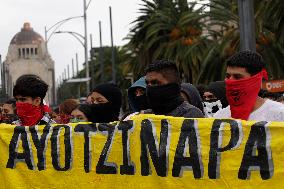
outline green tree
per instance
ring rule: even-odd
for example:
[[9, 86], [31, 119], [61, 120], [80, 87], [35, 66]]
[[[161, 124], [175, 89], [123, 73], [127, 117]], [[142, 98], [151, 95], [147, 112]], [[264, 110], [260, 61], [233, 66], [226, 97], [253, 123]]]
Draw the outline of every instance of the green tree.
[[140, 11], [141, 15], [132, 23], [135, 24], [128, 37], [130, 40], [127, 46], [135, 55], [133, 60], [131, 69], [135, 70], [135, 72], [141, 73], [145, 67], [154, 60], [159, 59], [170, 59], [175, 61], [185, 81], [189, 82], [196, 83], [196, 79], [200, 70], [203, 57], [204, 49], [206, 49], [209, 41], [207, 40], [206, 36], [202, 36], [202, 31], [205, 26], [204, 21], [203, 7], [197, 9], [195, 3], [189, 4], [186, 0], [166, 1], [155, 1], [143, 0], [144, 4]]
[[[239, 22], [237, 1], [221, 0], [211, 0], [210, 4], [208, 4], [211, 10], [207, 13], [210, 21], [208, 25], [209, 36], [216, 41], [212, 43], [210, 49], [204, 59], [200, 75], [197, 82], [205, 83], [211, 80], [220, 80], [224, 78], [225, 68], [225, 60], [239, 50], [240, 46]], [[263, 57], [266, 64], [270, 79], [278, 79], [284, 77], [284, 66], [283, 59], [284, 61], [283, 36], [283, 30], [279, 29], [283, 26], [284, 13], [283, 15], [283, 2], [278, 1], [267, 1], [255, 0], [254, 3], [255, 23], [256, 29], [256, 49]], [[220, 70], [221, 74], [220, 74], [214, 70]]]

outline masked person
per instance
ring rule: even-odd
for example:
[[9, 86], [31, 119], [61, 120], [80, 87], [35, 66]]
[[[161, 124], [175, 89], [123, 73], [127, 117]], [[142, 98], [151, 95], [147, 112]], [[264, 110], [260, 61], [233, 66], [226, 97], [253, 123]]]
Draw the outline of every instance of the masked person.
[[198, 117], [204, 117], [201, 111], [197, 108], [191, 105], [183, 99], [181, 95], [180, 76], [177, 68], [174, 62], [166, 60], [157, 60], [150, 64], [146, 70], [146, 82], [147, 86], [146, 89], [146, 93], [148, 104], [151, 109], [149, 110], [145, 110], [144, 113], [152, 113], [160, 115], [165, 115], [179, 117], [185, 117], [189, 118]]
[[204, 110], [206, 117], [213, 117], [214, 114], [219, 110], [228, 106], [228, 101], [227, 103], [226, 95], [225, 82], [223, 81], [214, 81], [216, 82], [211, 82], [206, 88], [203, 95]]
[[91, 105], [87, 104], [82, 104], [78, 106], [73, 110], [72, 110], [71, 114], [72, 118], [70, 120], [71, 123], [84, 122], [94, 122], [93, 117], [94, 119], [94, 115], [91, 108]]
[[48, 124], [55, 123], [49, 115], [50, 110], [48, 106], [44, 105], [43, 101], [48, 89], [48, 85], [39, 77], [35, 75], [23, 75], [17, 79], [16, 83], [13, 89], [13, 94], [16, 101], [16, 110], [19, 120], [15, 121], [14, 124], [24, 126], [43, 125]]
[[214, 116], [216, 118], [232, 118], [245, 120], [266, 121], [284, 121], [284, 106], [280, 103], [273, 101], [269, 99], [265, 99], [258, 96], [261, 86], [263, 78], [267, 80], [267, 74], [264, 68], [265, 66], [264, 62], [262, 58], [259, 54], [249, 51], [242, 51], [237, 53], [231, 57], [227, 60], [227, 66], [225, 84], [226, 82], [226, 94], [229, 106], [223, 109], [218, 111]]
[[122, 103], [122, 94], [120, 89], [116, 84], [110, 83], [106, 83], [98, 85], [93, 89], [91, 96], [92, 96], [93, 104], [91, 105], [92, 111], [94, 114], [95, 118], [94, 122], [101, 123], [106, 123], [119, 120], [119, 116]]
[[16, 100], [12, 98], [10, 99], [9, 99], [3, 103], [2, 110], [2, 122], [5, 123], [10, 124], [17, 120], [18, 118], [16, 114]]
[[142, 77], [133, 84], [128, 90], [128, 99], [129, 105], [131, 112], [139, 112], [148, 108], [148, 106], [146, 94], [146, 86], [145, 77], [146, 76]]
[[68, 99], [66, 100], [62, 103], [59, 105], [59, 115], [57, 119], [56, 120], [57, 123], [64, 124], [69, 123], [70, 119], [71, 119], [71, 115], [72, 111], [78, 107], [79, 105], [79, 101], [75, 99]]

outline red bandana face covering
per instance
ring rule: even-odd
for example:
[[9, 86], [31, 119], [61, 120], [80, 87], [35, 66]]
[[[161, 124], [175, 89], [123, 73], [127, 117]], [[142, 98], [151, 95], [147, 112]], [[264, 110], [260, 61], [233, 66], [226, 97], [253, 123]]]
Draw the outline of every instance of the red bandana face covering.
[[267, 74], [266, 70], [262, 70], [261, 72], [251, 77], [246, 79], [236, 80], [225, 80], [226, 86], [226, 93], [227, 99], [230, 105], [231, 115], [232, 118], [238, 119], [247, 120], [254, 107], [257, 97], [261, 87], [262, 79], [263, 78], [267, 79]]
[[17, 101], [16, 106], [17, 114], [23, 126], [31, 126], [35, 125], [40, 121], [43, 116], [45, 112], [49, 112], [49, 108], [45, 105], [41, 106], [35, 106], [31, 104], [27, 103], [18, 103]]

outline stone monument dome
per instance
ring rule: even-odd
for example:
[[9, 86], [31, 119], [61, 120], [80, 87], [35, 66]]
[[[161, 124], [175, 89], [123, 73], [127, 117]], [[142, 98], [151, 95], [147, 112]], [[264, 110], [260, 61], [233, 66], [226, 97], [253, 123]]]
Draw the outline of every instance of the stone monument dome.
[[8, 48], [8, 52], [6, 58], [4, 62], [4, 79], [5, 77], [4, 87], [7, 95], [11, 97], [13, 96], [13, 87], [17, 79], [21, 76], [25, 74], [33, 74], [38, 76], [46, 82], [49, 86], [49, 90], [46, 96], [45, 100], [51, 104], [55, 104], [55, 92], [54, 69], [54, 62], [49, 54], [45, 40], [43, 39], [41, 35], [34, 31], [29, 22], [25, 22], [20, 32], [16, 33], [12, 39]]
[[26, 22], [27, 23], [24, 23], [23, 27], [20, 32], [17, 33], [12, 39], [10, 43], [11, 44], [21, 45], [26, 44], [39, 44], [45, 41], [44, 40], [37, 32], [35, 32], [32, 27], [31, 29], [30, 23]]

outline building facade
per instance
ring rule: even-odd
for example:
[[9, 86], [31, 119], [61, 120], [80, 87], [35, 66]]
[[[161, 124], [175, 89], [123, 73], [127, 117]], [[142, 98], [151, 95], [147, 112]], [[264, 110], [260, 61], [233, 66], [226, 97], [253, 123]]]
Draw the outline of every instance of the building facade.
[[50, 105], [55, 104], [55, 99], [54, 62], [51, 58], [48, 52], [46, 44], [43, 38], [37, 33], [32, 28], [29, 23], [24, 23], [23, 28], [12, 39], [10, 43], [6, 59], [3, 63], [2, 70], [3, 75], [2, 80], [3, 86], [9, 97], [13, 96], [13, 87], [17, 79], [21, 76], [25, 74], [33, 74], [39, 76], [43, 80], [49, 85], [49, 89], [45, 99]]

